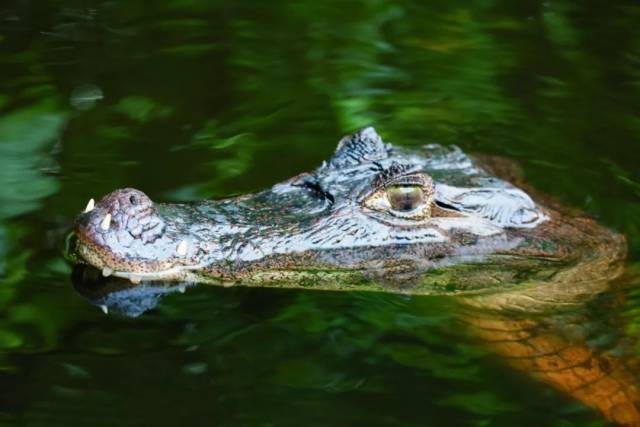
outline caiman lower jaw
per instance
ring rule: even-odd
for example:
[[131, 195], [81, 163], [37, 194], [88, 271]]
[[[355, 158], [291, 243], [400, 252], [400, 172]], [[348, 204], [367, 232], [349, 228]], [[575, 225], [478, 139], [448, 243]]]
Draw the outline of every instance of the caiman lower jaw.
[[112, 276], [127, 279], [136, 285], [142, 281], [162, 281], [185, 282], [218, 282], [213, 279], [207, 280], [197, 273], [205, 266], [201, 265], [177, 265], [169, 261], [146, 261], [142, 263], [138, 261], [133, 261], [118, 257], [111, 253], [106, 252], [94, 247], [94, 243], [89, 241], [84, 241], [82, 237], [76, 234], [77, 241], [75, 251], [85, 263], [101, 271], [103, 276], [107, 277]]
[[[241, 283], [246, 286], [262, 286], [292, 288], [310, 288], [328, 290], [347, 290], [351, 288], [363, 289], [363, 271], [356, 270], [261, 270], [232, 275], [221, 273], [217, 274], [209, 265], [174, 265], [168, 262], [151, 264], [143, 266], [135, 265], [130, 261], [115, 259], [112, 255], [107, 262], [100, 253], [79, 240], [75, 251], [87, 265], [101, 272], [103, 277], [115, 277], [129, 280], [135, 285], [145, 282], [180, 282], [218, 285], [228, 287]], [[367, 288], [381, 289], [378, 285], [370, 284]]]
[[75, 252], [84, 263], [101, 273], [105, 277], [115, 277], [128, 280], [135, 285], [145, 282], [175, 282], [209, 284], [228, 287], [240, 284], [247, 286], [261, 286], [287, 288], [309, 288], [327, 290], [384, 290], [383, 287], [371, 281], [364, 281], [364, 270], [358, 269], [351, 270], [331, 269], [290, 269], [273, 269], [255, 270], [230, 274], [216, 271], [212, 266], [207, 264], [197, 265], [177, 265], [169, 261], [145, 262], [134, 261], [121, 258], [94, 245], [92, 241], [84, 241], [82, 237], [76, 234]]

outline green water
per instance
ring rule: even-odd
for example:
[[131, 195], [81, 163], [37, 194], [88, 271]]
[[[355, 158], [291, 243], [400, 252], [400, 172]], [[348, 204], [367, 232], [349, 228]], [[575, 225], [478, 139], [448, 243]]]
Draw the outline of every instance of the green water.
[[339, 136], [372, 123], [385, 139], [396, 144], [454, 143], [469, 151], [503, 155], [520, 161], [529, 182], [566, 204], [580, 208], [628, 237], [630, 251], [625, 289], [608, 310], [589, 307], [591, 319], [605, 326], [587, 332], [590, 345], [612, 349], [619, 340], [634, 340], [640, 328], [640, 297], [634, 288], [640, 263], [640, 9], [638, 2], [511, 1], [443, 2], [239, 2], [168, 0], [154, 2], [5, 0], [0, 6], [0, 425], [50, 426], [155, 425], [276, 426], [606, 426], [601, 415], [506, 365], [460, 327], [448, 299], [360, 293], [200, 288], [167, 297], [158, 308], [136, 319], [104, 314], [74, 291], [62, 252], [64, 235], [87, 200], [126, 185], [142, 189], [154, 200], [179, 201], [232, 195], [260, 189], [318, 165], [332, 153]]

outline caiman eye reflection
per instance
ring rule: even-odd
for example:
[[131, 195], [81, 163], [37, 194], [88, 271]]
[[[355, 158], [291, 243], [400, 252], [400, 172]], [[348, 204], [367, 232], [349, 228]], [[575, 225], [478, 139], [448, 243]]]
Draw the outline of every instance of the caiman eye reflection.
[[366, 207], [379, 212], [386, 213], [401, 218], [415, 220], [422, 220], [430, 217], [431, 211], [431, 203], [432, 193], [425, 190], [423, 186], [412, 184], [394, 184], [381, 189], [369, 196], [363, 203]]

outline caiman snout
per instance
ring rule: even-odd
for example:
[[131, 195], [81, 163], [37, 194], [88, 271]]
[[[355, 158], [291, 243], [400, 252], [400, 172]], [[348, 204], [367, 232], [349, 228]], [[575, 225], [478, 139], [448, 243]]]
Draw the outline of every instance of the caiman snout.
[[161, 237], [165, 227], [164, 221], [157, 214], [152, 201], [147, 195], [137, 190], [128, 188], [114, 191], [93, 206], [90, 201], [84, 214], [79, 217], [78, 224], [81, 234], [97, 242], [110, 240], [107, 236], [114, 236], [121, 246], [130, 247], [135, 240], [140, 240], [143, 244], [152, 243]]
[[208, 254], [209, 247], [199, 239], [199, 235], [192, 232], [184, 222], [184, 218], [196, 218], [199, 212], [190, 206], [169, 206], [155, 203], [143, 192], [130, 188], [125, 188], [110, 193], [97, 202], [90, 200], [83, 213], [78, 216], [75, 225], [76, 251], [87, 263], [101, 270], [104, 276], [112, 275], [123, 278], [127, 278], [136, 284], [141, 280], [173, 280], [186, 279], [190, 271], [203, 263]]
[[[165, 244], [159, 244], [165, 237], [167, 225], [164, 219], [158, 213], [154, 204], [148, 196], [142, 192], [131, 188], [113, 191], [97, 203], [90, 200], [84, 212], [77, 217], [75, 232], [79, 245], [80, 255], [99, 268], [103, 268], [106, 274], [115, 271], [148, 271], [166, 267], [169, 254]], [[145, 252], [153, 255], [150, 263], [143, 263]]]

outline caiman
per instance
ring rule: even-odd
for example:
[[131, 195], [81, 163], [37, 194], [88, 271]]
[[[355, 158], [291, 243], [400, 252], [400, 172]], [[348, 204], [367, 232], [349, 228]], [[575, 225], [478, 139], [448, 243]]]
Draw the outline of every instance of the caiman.
[[[184, 290], [185, 284], [200, 283], [340, 290], [369, 290], [421, 295], [448, 294], [459, 296], [461, 320], [510, 365], [527, 372], [602, 413], [609, 420], [620, 425], [640, 425], [640, 393], [631, 362], [591, 347], [585, 340], [562, 332], [562, 322], [581, 322], [553, 314], [588, 301], [602, 293], [623, 270], [626, 247], [625, 239], [580, 213], [563, 207], [526, 186], [514, 165], [503, 159], [486, 156], [470, 157], [454, 146], [428, 145], [411, 149], [385, 143], [371, 126], [341, 140], [333, 156], [312, 172], [301, 174], [261, 192], [222, 200], [180, 204], [153, 203], [143, 192], [131, 188], [114, 191], [95, 204], [92, 199], [75, 223], [75, 252], [81, 262], [96, 268], [104, 277], [126, 279], [127, 285], [111, 287], [92, 298], [102, 305], [117, 304], [121, 287], [156, 294], [158, 282], [178, 282], [167, 289]], [[154, 305], [143, 302], [137, 293], [138, 312]]]

